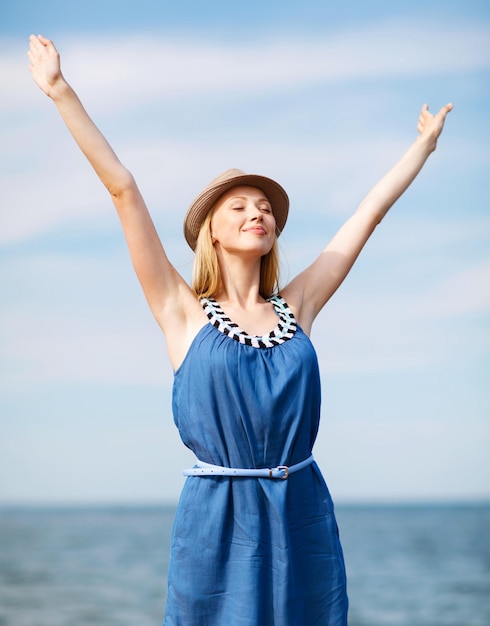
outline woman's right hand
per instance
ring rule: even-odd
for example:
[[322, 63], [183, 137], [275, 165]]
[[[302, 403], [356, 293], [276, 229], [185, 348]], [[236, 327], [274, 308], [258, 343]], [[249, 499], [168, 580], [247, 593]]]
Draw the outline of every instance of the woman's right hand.
[[30, 48], [27, 53], [30, 63], [29, 68], [36, 83], [45, 94], [52, 97], [56, 86], [63, 78], [61, 71], [60, 60], [60, 56], [53, 43], [41, 35], [30, 35]]

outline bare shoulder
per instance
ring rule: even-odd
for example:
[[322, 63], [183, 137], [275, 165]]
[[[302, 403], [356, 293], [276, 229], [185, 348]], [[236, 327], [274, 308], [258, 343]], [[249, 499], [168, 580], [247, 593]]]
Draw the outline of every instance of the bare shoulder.
[[168, 353], [171, 364], [174, 370], [178, 368], [184, 359], [196, 335], [207, 322], [207, 317], [196, 295], [190, 287], [184, 284], [179, 289], [178, 296], [168, 303], [160, 318], [159, 323], [165, 335]]
[[310, 334], [312, 325], [314, 320], [314, 307], [305, 300], [302, 284], [298, 277], [292, 281], [281, 290], [280, 294], [284, 299], [294, 315], [297, 322], [304, 332], [308, 335]]

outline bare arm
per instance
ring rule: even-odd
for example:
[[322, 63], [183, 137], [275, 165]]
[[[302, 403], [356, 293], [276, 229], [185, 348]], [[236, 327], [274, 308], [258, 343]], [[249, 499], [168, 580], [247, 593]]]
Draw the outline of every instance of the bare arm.
[[52, 99], [68, 129], [102, 182], [109, 191], [120, 218], [134, 267], [152, 312], [164, 331], [179, 331], [183, 337], [188, 329], [189, 315], [198, 310], [194, 308], [195, 298], [190, 289], [168, 260], [142, 196], [131, 174], [119, 160], [112, 148], [88, 115], [77, 95], [64, 78], [61, 70], [59, 54], [52, 42], [41, 36], [31, 35], [28, 56], [33, 79], [43, 92]]
[[298, 319], [305, 330], [309, 331], [316, 316], [324, 305], [343, 282], [365, 244], [377, 226], [392, 206], [406, 190], [421, 170], [429, 156], [436, 148], [438, 139], [442, 131], [447, 114], [454, 107], [451, 103], [440, 109], [436, 116], [429, 113], [428, 106], [424, 105], [420, 113], [417, 129], [420, 135], [393, 168], [375, 185], [361, 203], [356, 211], [343, 225], [313, 264], [292, 281], [283, 291], [285, 298], [296, 308]]

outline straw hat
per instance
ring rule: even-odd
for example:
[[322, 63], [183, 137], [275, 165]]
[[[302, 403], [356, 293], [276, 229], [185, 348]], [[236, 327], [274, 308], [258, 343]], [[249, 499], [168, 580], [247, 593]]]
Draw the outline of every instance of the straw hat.
[[184, 221], [184, 235], [191, 248], [195, 250], [198, 235], [202, 224], [206, 216], [219, 198], [231, 188], [244, 185], [258, 188], [264, 192], [272, 206], [272, 211], [276, 221], [276, 233], [278, 237], [285, 225], [288, 216], [289, 202], [288, 195], [282, 187], [272, 179], [263, 176], [252, 174], [248, 174], [238, 169], [230, 169], [218, 176], [194, 199], [187, 212]]

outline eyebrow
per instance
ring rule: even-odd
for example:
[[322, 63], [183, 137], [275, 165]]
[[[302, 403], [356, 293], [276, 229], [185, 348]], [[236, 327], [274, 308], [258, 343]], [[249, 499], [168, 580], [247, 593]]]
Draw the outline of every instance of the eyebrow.
[[[239, 200], [247, 200], [247, 196], [233, 196], [229, 198], [228, 201]], [[266, 202], [270, 205], [272, 206], [270, 202], [266, 196], [265, 195], [263, 196], [258, 198], [258, 201], [261, 202], [265, 201]]]

